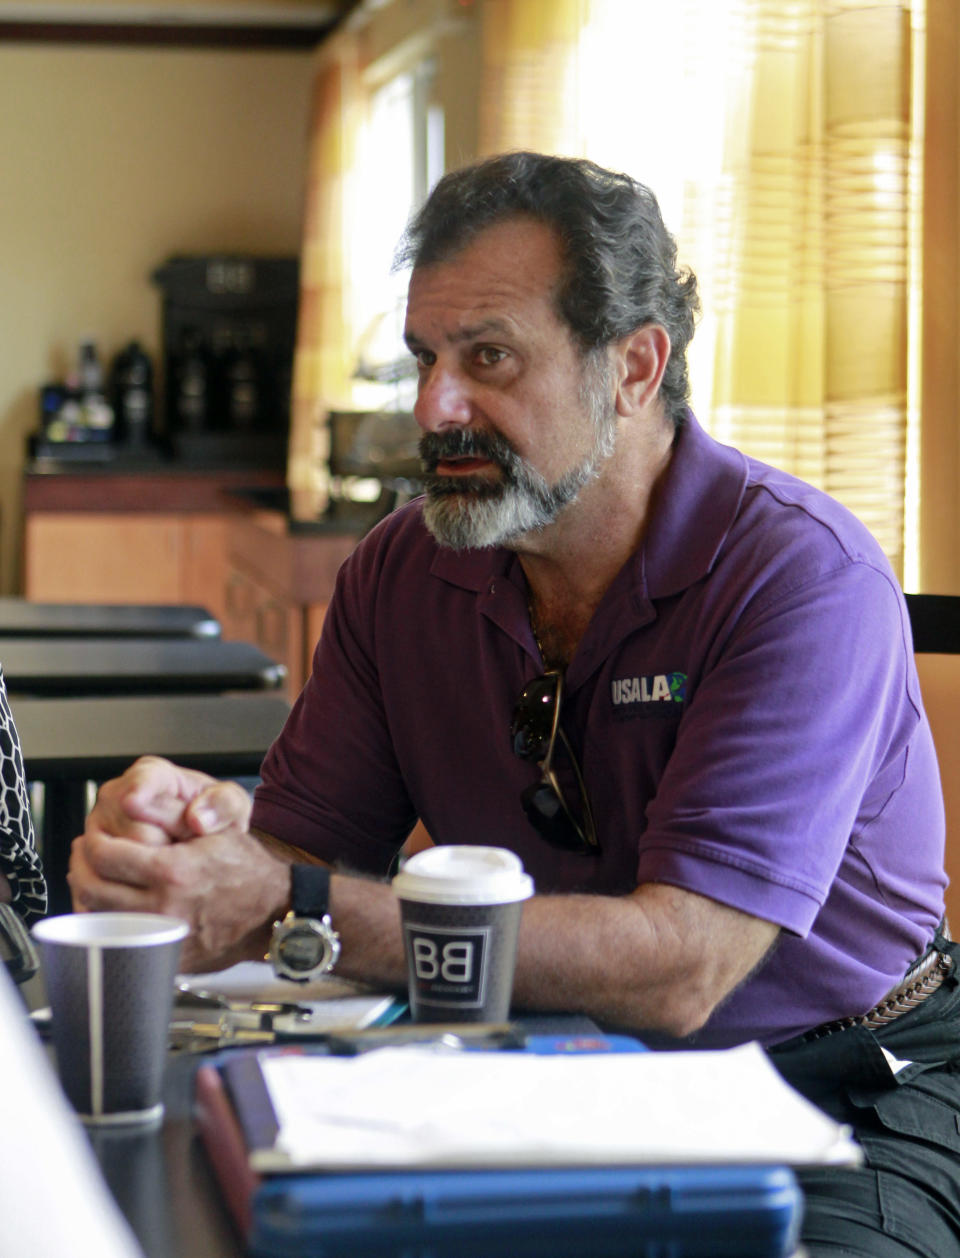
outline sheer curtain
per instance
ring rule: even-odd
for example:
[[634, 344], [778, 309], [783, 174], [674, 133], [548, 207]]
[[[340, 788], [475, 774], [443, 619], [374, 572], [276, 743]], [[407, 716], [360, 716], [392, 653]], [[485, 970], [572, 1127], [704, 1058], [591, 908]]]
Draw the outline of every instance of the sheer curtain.
[[[701, 280], [704, 315], [690, 351], [694, 402], [699, 417], [715, 435], [822, 486], [854, 510], [875, 534], [900, 573], [913, 521], [908, 512], [908, 454], [915, 440], [918, 285], [919, 159], [922, 143], [923, 0], [674, 0], [572, 0], [552, 6], [532, 0], [486, 0], [484, 151], [524, 146], [581, 154], [630, 173], [653, 188], [687, 261]], [[543, 29], [538, 57], [534, 10], [554, 13]]]
[[765, 0], [731, 10], [725, 33], [731, 63], [749, 71], [724, 83], [725, 128], [722, 165], [712, 178], [693, 179], [686, 192], [681, 237], [704, 280], [707, 315], [699, 335], [709, 374], [701, 381], [714, 433], [825, 488], [852, 509], [875, 534], [901, 576], [913, 521], [908, 519], [908, 452], [914, 439], [918, 294], [919, 159], [922, 121], [913, 82], [922, 29], [917, 4], [811, 0], [783, 5]]
[[315, 82], [301, 260], [300, 299], [294, 369], [290, 442], [287, 477], [294, 517], [312, 519], [325, 507], [327, 488], [325, 469], [329, 438], [324, 416], [329, 409], [349, 404], [356, 334], [348, 319], [350, 283], [347, 219], [362, 105], [359, 69], [359, 47], [356, 35], [346, 27], [325, 44], [318, 64]]
[[479, 146], [482, 157], [507, 150], [526, 149], [544, 152], [572, 152], [579, 134], [581, 106], [580, 97], [579, 51], [590, 6], [583, 0], [482, 0], [481, 19], [483, 64], [479, 108]]

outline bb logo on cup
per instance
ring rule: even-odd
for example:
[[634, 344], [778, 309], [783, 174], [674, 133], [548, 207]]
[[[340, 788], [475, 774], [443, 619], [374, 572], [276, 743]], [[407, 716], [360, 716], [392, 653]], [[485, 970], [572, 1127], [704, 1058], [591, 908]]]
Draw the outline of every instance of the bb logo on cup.
[[522, 904], [533, 892], [533, 884], [515, 853], [504, 849], [477, 845], [435, 846], [410, 857], [392, 883], [398, 899], [408, 971], [411, 1014], [415, 1021], [503, 1021], [508, 1017]]
[[407, 922], [404, 927], [407, 934], [419, 1001], [423, 1003], [444, 1003], [455, 998], [465, 1006], [480, 1006], [484, 1000], [486, 943], [490, 931], [485, 928], [451, 935], [448, 931], [433, 931], [420, 924]]

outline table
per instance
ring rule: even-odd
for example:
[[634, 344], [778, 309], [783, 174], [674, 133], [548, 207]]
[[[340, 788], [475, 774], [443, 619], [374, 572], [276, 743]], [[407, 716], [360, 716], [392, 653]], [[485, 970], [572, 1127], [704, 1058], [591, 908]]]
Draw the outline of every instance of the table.
[[141, 754], [157, 754], [218, 777], [240, 777], [257, 775], [264, 754], [281, 729], [290, 707], [279, 694], [262, 694], [131, 696], [49, 699], [13, 698], [12, 708], [21, 743], [27, 780], [45, 784], [41, 847], [49, 887], [51, 912], [67, 911], [71, 905], [66, 880], [70, 842], [84, 827], [88, 781], [100, 782], [120, 773]]
[[220, 623], [203, 607], [177, 604], [88, 604], [36, 602], [18, 597], [0, 597], [0, 637], [87, 637], [96, 636], [154, 638], [180, 637], [219, 638], [221, 633]]
[[[90, 1139], [108, 1185], [135, 1232], [147, 1258], [244, 1258], [246, 1251], [232, 1223], [192, 1119], [193, 1075], [205, 1056], [170, 1054], [165, 1082], [165, 1114], [162, 1128], [151, 1132], [89, 1131]], [[583, 1016], [543, 1015], [523, 1019], [523, 1024], [530, 1033], [559, 1034], [599, 1034], [596, 1024]]]
[[0, 661], [10, 695], [90, 696], [94, 695], [188, 693], [275, 689], [283, 684], [287, 670], [253, 644], [209, 638], [87, 638], [11, 637], [0, 642]]
[[105, 1179], [142, 1246], [146, 1258], [243, 1258], [246, 1250], [234, 1228], [192, 1120], [193, 1075], [201, 1059], [184, 1054], [171, 1056], [165, 1082], [165, 1114], [162, 1129], [149, 1131], [89, 1130], [88, 1134]]
[[[170, 1055], [164, 1089], [165, 1111], [163, 1127], [147, 1132], [87, 1130], [105, 1180], [136, 1235], [146, 1258], [245, 1258], [247, 1252], [231, 1220], [192, 1119], [193, 1077], [196, 1068], [205, 1058], [186, 1054]], [[588, 1018], [559, 1015], [542, 1015], [522, 1019], [522, 1024], [530, 1033], [587, 1035], [600, 1033]], [[807, 1258], [802, 1246], [792, 1258]]]

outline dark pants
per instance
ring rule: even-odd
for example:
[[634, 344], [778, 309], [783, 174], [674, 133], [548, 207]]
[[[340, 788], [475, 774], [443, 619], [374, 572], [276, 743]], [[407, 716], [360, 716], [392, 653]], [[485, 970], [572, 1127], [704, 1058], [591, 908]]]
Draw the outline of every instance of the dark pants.
[[[862, 1167], [802, 1171], [799, 1176], [806, 1200], [802, 1240], [811, 1258], [838, 1258], [842, 1255], [883, 1258], [960, 1258], [960, 946], [938, 938], [939, 947], [953, 956], [955, 966], [939, 988], [918, 1007], [879, 1030], [850, 1028], [807, 1043], [801, 1037], [769, 1050], [773, 1062], [791, 1084], [835, 1118], [852, 1126], [865, 1155]], [[884, 1048], [898, 1060], [912, 1063], [894, 1074], [883, 1052]]]

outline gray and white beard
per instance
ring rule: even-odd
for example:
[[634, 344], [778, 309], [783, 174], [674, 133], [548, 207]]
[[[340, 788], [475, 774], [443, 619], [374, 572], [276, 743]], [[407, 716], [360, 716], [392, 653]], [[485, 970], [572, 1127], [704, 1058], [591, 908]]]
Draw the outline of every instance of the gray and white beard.
[[[424, 479], [427, 497], [422, 516], [427, 527], [439, 544], [457, 550], [513, 545], [525, 534], [541, 531], [556, 520], [562, 510], [576, 499], [583, 488], [597, 476], [603, 464], [613, 455], [616, 442], [616, 419], [600, 381], [590, 385], [585, 381], [581, 395], [594, 426], [594, 444], [586, 458], [551, 486], [501, 435], [468, 429], [423, 434], [418, 449], [426, 471]], [[488, 459], [500, 467], [502, 475], [496, 482], [480, 476], [444, 477], [435, 475], [434, 470], [441, 459], [470, 455]]]

